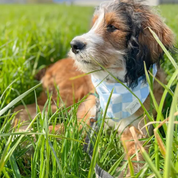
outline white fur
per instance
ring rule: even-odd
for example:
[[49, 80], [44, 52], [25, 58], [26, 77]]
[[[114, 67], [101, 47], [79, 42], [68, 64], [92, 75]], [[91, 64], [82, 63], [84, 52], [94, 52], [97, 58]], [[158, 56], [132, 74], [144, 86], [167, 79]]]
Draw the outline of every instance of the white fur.
[[102, 23], [102, 22], [104, 19], [104, 11], [102, 11], [100, 15], [93, 26], [89, 32], [90, 33], [95, 32]]

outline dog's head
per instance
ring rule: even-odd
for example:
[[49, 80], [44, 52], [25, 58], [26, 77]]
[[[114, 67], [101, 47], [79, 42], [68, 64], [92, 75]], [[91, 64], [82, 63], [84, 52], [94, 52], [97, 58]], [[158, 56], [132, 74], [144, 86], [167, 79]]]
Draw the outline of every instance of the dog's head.
[[[88, 33], [76, 37], [72, 40], [71, 45], [72, 48], [70, 52], [70, 56], [76, 61], [78, 68], [84, 72], [89, 72], [100, 69], [98, 65], [95, 60], [110, 71], [112, 73], [119, 79], [124, 82], [128, 82], [129, 86], [133, 86], [137, 85], [137, 79], [141, 76], [145, 74], [144, 67], [144, 60], [148, 70], [152, 64], [159, 62], [163, 55], [163, 51], [150, 32], [148, 28], [149, 27], [156, 33], [164, 45], [169, 51], [173, 46], [174, 37], [172, 32], [163, 21], [160, 16], [155, 13], [147, 6], [140, 3], [136, 1], [128, 0], [116, 0], [112, 2], [107, 2], [100, 5], [96, 10], [94, 14], [93, 21], [93, 25], [91, 29]], [[103, 75], [104, 73], [99, 72], [94, 75], [102, 76], [104, 77], [108, 74]], [[112, 77], [108, 77], [108, 81], [112, 82]]]

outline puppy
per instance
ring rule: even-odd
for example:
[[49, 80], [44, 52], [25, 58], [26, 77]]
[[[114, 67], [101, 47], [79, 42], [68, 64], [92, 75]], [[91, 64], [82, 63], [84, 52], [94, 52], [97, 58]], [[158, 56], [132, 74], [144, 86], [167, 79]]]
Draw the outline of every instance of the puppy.
[[[126, 150], [126, 159], [136, 153], [137, 149], [133, 140], [134, 138], [130, 128], [133, 127], [139, 139], [147, 136], [147, 130], [140, 131], [139, 128], [143, 127], [145, 123], [145, 119], [149, 120], [143, 116], [144, 112], [136, 96], [140, 99], [147, 111], [151, 108], [150, 102], [149, 88], [145, 78], [144, 62], [146, 69], [152, 71], [153, 74], [160, 82], [165, 83], [165, 75], [159, 64], [160, 59], [162, 59], [164, 53], [149, 31], [148, 27], [154, 31], [167, 49], [171, 50], [174, 43], [174, 36], [172, 32], [166, 25], [160, 17], [147, 6], [136, 1], [118, 0], [104, 3], [97, 7], [94, 14], [92, 22], [92, 27], [90, 31], [80, 36], [75, 37], [71, 42], [71, 49], [69, 54], [72, 59], [64, 59], [52, 65], [45, 73], [41, 80], [43, 85], [44, 91], [38, 99], [40, 109], [43, 109], [45, 102], [47, 98], [45, 92], [47, 89], [53, 92], [52, 100], [54, 100], [52, 107], [54, 112], [56, 108], [55, 102], [57, 99], [55, 88], [55, 84], [59, 87], [62, 99], [68, 106], [73, 104], [72, 96], [73, 94], [72, 83], [74, 81], [76, 101], [91, 92], [98, 92], [101, 108], [105, 111], [106, 103], [113, 88], [114, 88], [107, 114], [107, 121], [105, 127], [115, 127], [120, 134], [122, 132], [121, 139], [125, 146]], [[96, 96], [90, 95], [80, 106], [77, 113], [79, 126], [81, 121], [90, 124], [89, 118], [95, 117], [97, 111], [96, 104]], [[153, 92], [158, 105], [164, 89], [154, 80], [153, 87]], [[22, 120], [29, 121], [28, 115], [23, 106], [20, 106], [14, 110], [24, 109], [16, 115], [17, 121]], [[90, 76], [86, 76], [73, 81], [68, 78], [86, 73], [96, 71]], [[36, 112], [36, 106], [34, 104], [27, 106], [30, 115], [35, 116]], [[64, 131], [62, 125], [57, 125], [54, 129], [51, 125], [49, 128], [50, 131], [54, 130], [58, 132]], [[124, 87], [126, 86], [136, 95], [134, 96]], [[138, 171], [138, 164], [134, 163], [134, 170]], [[135, 156], [132, 160], [142, 159], [141, 154], [136, 158]], [[156, 117], [156, 112], [153, 108], [152, 113]], [[125, 86], [121, 85], [119, 81], [123, 82]], [[149, 130], [151, 134], [152, 129], [150, 126]], [[63, 66], [68, 67], [67, 71]], [[73, 66], [74, 60], [76, 68]], [[79, 72], [76, 67], [81, 71]]]
[[[166, 48], [170, 51], [174, 43], [174, 37], [173, 33], [158, 15], [151, 10], [148, 6], [136, 1], [118, 0], [115, 1], [102, 3], [95, 11], [93, 18], [93, 24], [91, 29], [86, 33], [80, 36], [75, 37], [71, 42], [71, 47], [70, 56], [75, 60], [75, 64], [80, 71], [87, 73], [94, 71], [98, 71], [91, 74], [92, 82], [95, 87], [98, 94], [100, 103], [102, 109], [104, 111], [111, 92], [114, 88], [111, 98], [107, 113], [107, 126], [116, 128], [120, 134], [122, 132], [121, 139], [125, 146], [127, 154], [127, 158], [136, 153], [135, 141], [129, 141], [134, 139], [133, 134], [130, 129], [131, 126], [139, 138], [143, 138], [148, 134], [146, 129], [141, 131], [138, 129], [143, 127], [145, 123], [145, 119], [149, 122], [148, 118], [143, 119], [144, 112], [135, 94], [140, 100], [148, 112], [151, 109], [149, 87], [146, 81], [145, 77], [144, 62], [147, 70], [151, 70], [155, 78], [164, 83], [166, 77], [159, 65], [160, 59], [163, 59], [164, 52], [151, 34], [149, 28], [155, 32]], [[93, 115], [93, 110], [96, 110], [95, 105], [91, 105], [91, 101], [89, 100], [82, 105], [83, 110], [79, 109], [78, 115], [82, 118], [88, 109], [92, 117]], [[153, 91], [156, 101], [159, 104], [164, 89], [154, 80]], [[135, 162], [134, 167], [135, 171], [139, 171]], [[156, 112], [153, 108], [152, 113], [155, 118]], [[149, 132], [152, 133], [152, 128], [149, 126]], [[139, 153], [138, 159], [143, 159]], [[123, 82], [125, 86], [119, 83], [119, 81]], [[135, 95], [130, 94], [131, 90]], [[132, 160], [137, 160], [135, 156]], [[130, 91], [124, 87], [127, 86]]]

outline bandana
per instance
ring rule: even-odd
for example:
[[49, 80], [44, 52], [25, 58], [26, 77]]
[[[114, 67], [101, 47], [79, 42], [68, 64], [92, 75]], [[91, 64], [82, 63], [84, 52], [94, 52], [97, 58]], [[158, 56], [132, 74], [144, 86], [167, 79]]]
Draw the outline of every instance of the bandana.
[[[108, 107], [106, 117], [110, 118], [116, 122], [118, 122], [122, 119], [126, 118], [134, 114], [141, 106], [138, 100], [126, 87], [119, 83], [111, 83], [105, 82], [95, 78], [92, 75], [92, 82], [95, 87], [97, 92], [99, 96], [100, 104], [103, 111], [105, 110], [111, 91], [114, 89], [110, 102]], [[145, 77], [142, 76], [138, 78], [138, 85], [134, 88], [133, 89], [129, 88], [140, 100], [143, 104], [149, 94], [149, 86], [147, 82], [145, 81]], [[155, 65], [154, 63], [152, 72], [155, 78], [157, 71], [156, 63]], [[127, 86], [126, 82], [123, 84]]]

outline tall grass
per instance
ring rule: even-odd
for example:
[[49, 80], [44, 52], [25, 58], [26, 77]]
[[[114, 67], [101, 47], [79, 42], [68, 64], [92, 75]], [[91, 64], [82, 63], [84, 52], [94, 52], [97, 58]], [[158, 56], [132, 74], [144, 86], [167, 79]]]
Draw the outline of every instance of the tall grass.
[[[78, 129], [76, 112], [79, 103], [74, 104], [70, 112], [67, 112], [67, 107], [59, 108], [55, 113], [51, 113], [50, 94], [43, 110], [38, 112], [37, 116], [31, 122], [32, 129], [25, 132], [20, 132], [11, 128], [11, 123], [16, 113], [12, 113], [11, 108], [18, 104], [21, 98], [27, 104], [31, 103], [36, 101], [37, 96], [40, 91], [40, 87], [34, 90], [30, 89], [38, 83], [34, 78], [36, 72], [45, 66], [56, 61], [60, 58], [65, 57], [69, 47], [69, 43], [72, 38], [77, 35], [85, 32], [89, 27], [90, 19], [94, 8], [89, 7], [64, 6], [52, 5], [23, 5], [1, 6], [0, 16], [4, 18], [0, 19], [1, 24], [0, 29], [1, 33], [0, 48], [0, 71], [0, 91], [1, 95], [0, 100], [0, 177], [10, 178], [15, 177], [19, 178], [24, 177], [42, 178], [46, 177], [73, 178], [78, 178], [95, 177], [93, 174], [93, 167], [96, 162], [104, 169], [112, 175], [117, 175], [129, 165], [131, 168], [131, 162], [124, 161], [123, 149], [115, 131], [111, 130], [109, 135], [104, 129], [100, 130], [98, 138], [96, 142], [94, 156], [92, 162], [83, 149], [85, 135], [85, 131], [89, 129], [84, 122], [82, 131]], [[156, 121], [164, 121], [169, 115], [169, 121], [163, 125], [162, 133], [158, 130], [159, 124], [154, 124], [155, 128], [154, 135], [141, 141], [145, 141], [145, 145], [149, 145], [149, 152], [147, 153], [141, 149], [145, 159], [143, 168], [133, 177], [163, 177], [165, 178], [178, 176], [178, 142], [177, 127], [173, 126], [176, 119], [174, 115], [177, 108], [177, 87], [175, 92], [170, 89], [177, 81], [177, 73], [168, 56], [162, 65], [168, 75], [169, 81], [165, 88], [161, 103], [158, 107], [154, 101], [154, 94], [152, 97], [153, 102], [158, 113]], [[167, 22], [178, 35], [177, 23], [178, 19], [177, 10], [178, 6], [161, 6], [162, 15], [168, 18]], [[59, 134], [49, 133], [48, 128], [49, 125], [54, 125], [63, 121], [65, 129], [65, 134]], [[167, 99], [167, 105], [170, 109], [170, 115], [166, 110], [163, 116], [162, 111], [163, 103], [168, 93], [170, 93], [170, 100]], [[177, 61], [177, 56], [173, 56], [174, 60]], [[21, 125], [18, 122], [17, 127]], [[172, 95], [173, 101], [171, 106]]]

